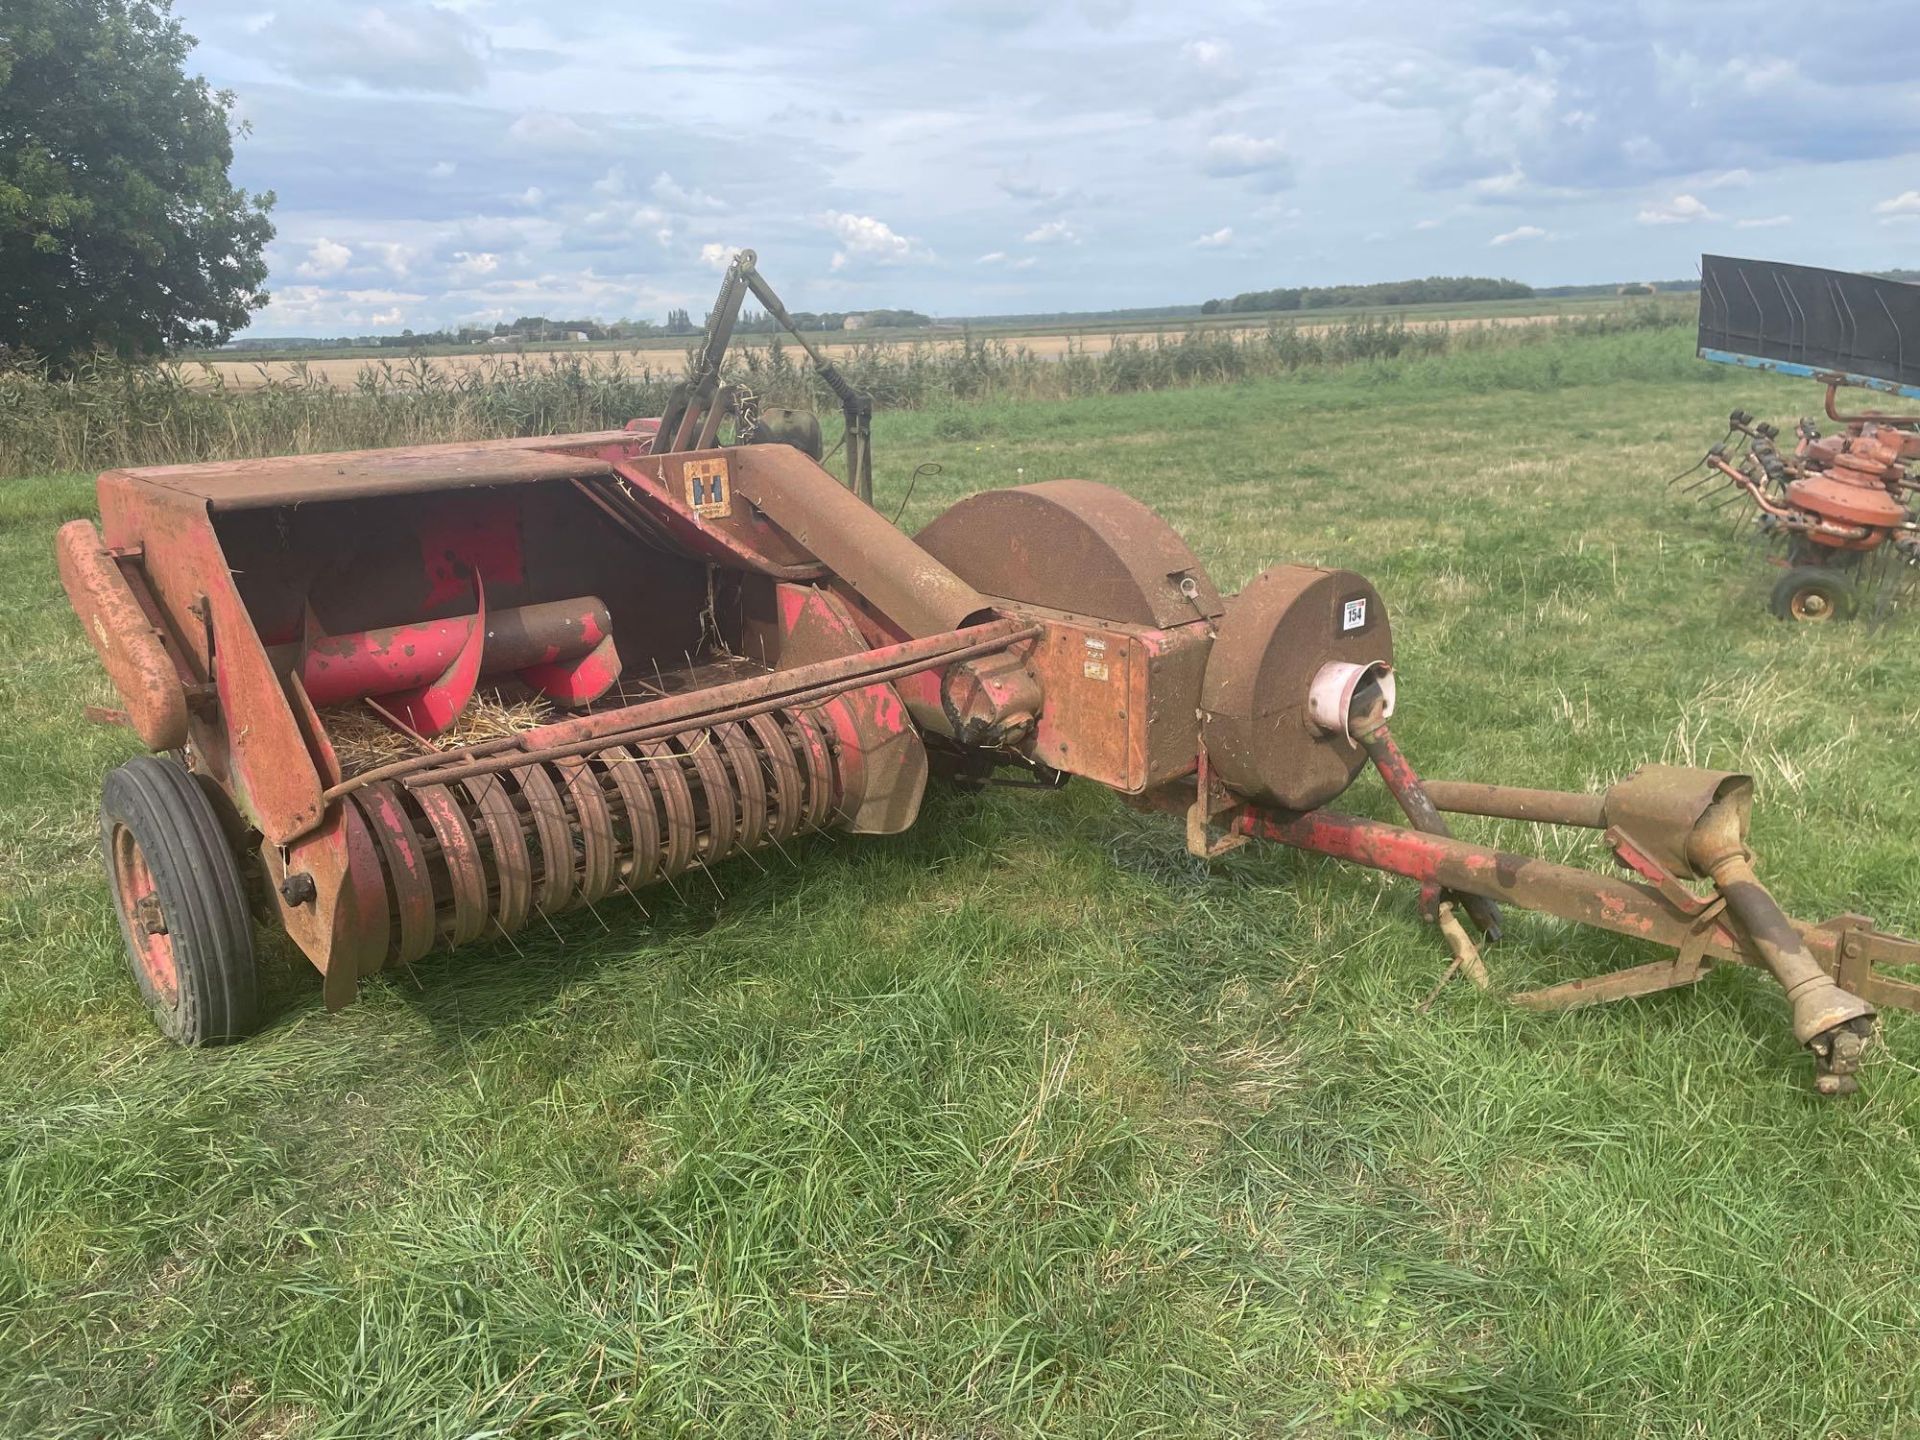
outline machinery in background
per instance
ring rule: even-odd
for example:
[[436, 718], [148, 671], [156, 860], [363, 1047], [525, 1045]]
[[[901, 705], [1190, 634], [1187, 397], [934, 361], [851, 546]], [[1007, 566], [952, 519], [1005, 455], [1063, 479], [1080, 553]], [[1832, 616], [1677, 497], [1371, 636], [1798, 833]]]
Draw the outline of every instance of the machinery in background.
[[1757, 541], [1771, 544], [1786, 572], [1772, 589], [1771, 610], [1783, 620], [1820, 621], [1849, 618], [1864, 610], [1876, 624], [1912, 593], [1920, 568], [1920, 517], [1913, 504], [1920, 487], [1920, 416], [1841, 412], [1841, 389], [1858, 388], [1920, 400], [1920, 349], [1909, 358], [1904, 336], [1911, 329], [1920, 343], [1920, 287], [1876, 278], [1771, 262], [1704, 256], [1698, 353], [1704, 359], [1817, 379], [1826, 385], [1825, 417], [1837, 430], [1824, 434], [1815, 418], [1800, 418], [1790, 447], [1777, 427], [1736, 409], [1726, 437], [1705, 455], [1705, 475], [1685, 488], [1717, 509], [1733, 508]]
[[[100, 522], [70, 522], [56, 540], [66, 594], [122, 700], [114, 715], [151, 750], [108, 774], [101, 809], [106, 872], [138, 986], [165, 1033], [189, 1045], [238, 1039], [257, 1023], [253, 918], [284, 928], [320, 972], [327, 1006], [348, 1004], [365, 979], [444, 947], [482, 943], [820, 829], [886, 836], [913, 825], [931, 772], [1053, 786], [1076, 776], [1185, 821], [1188, 848], [1204, 857], [1264, 839], [1411, 878], [1465, 972], [1486, 977], [1470, 924], [1492, 940], [1507, 904], [1610, 931], [1664, 952], [1630, 968], [1511, 997], [1536, 1008], [1572, 1007], [1690, 985], [1719, 964], [1755, 965], [1776, 977], [1822, 1092], [1850, 1091], [1880, 1005], [1920, 1010], [1920, 987], [1889, 972], [1920, 963], [1920, 947], [1850, 915], [1811, 925], [1787, 917], [1758, 880], [1746, 837], [1754, 787], [1744, 775], [1649, 765], [1597, 796], [1421, 780], [1388, 728], [1399, 695], [1387, 606], [1360, 574], [1281, 563], [1225, 596], [1184, 541], [1147, 506], [1107, 486], [1067, 478], [973, 495], [909, 538], [869, 504], [863, 400], [841, 380], [854, 459], [849, 487], [822, 468], [806, 422], [788, 418], [790, 443], [771, 443], [718, 378], [741, 288], [775, 305], [744, 254], [730, 272], [702, 360], [661, 421], [603, 433], [109, 472], [98, 479]], [[1579, 868], [1454, 837], [1446, 811], [1594, 829], [1625, 874]], [[1410, 820], [1409, 828], [1329, 808], [1371, 765]], [[388, 759], [350, 759], [340, 743], [349, 724], [378, 720], [400, 749]], [[537, 718], [489, 732], [468, 726], [485, 686]]]

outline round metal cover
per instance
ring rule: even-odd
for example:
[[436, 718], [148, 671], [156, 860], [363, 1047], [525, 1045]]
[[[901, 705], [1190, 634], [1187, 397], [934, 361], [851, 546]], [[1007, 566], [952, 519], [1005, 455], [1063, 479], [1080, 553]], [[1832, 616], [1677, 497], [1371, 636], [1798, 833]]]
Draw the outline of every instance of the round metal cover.
[[1220, 615], [1224, 603], [1198, 559], [1166, 521], [1143, 503], [1109, 486], [1084, 480], [1064, 479], [980, 493], [957, 503], [917, 534], [914, 541], [977, 590], [991, 597], [1125, 624], [1166, 627]]
[[1370, 583], [1354, 572], [1278, 565], [1260, 575], [1229, 602], [1208, 661], [1202, 688], [1202, 733], [1210, 764], [1228, 788], [1251, 799], [1295, 810], [1311, 809], [1341, 794], [1366, 763], [1365, 751], [1342, 733], [1330, 733], [1312, 723], [1307, 702], [1315, 675], [1330, 662], [1392, 665], [1390, 624], [1382, 601]]

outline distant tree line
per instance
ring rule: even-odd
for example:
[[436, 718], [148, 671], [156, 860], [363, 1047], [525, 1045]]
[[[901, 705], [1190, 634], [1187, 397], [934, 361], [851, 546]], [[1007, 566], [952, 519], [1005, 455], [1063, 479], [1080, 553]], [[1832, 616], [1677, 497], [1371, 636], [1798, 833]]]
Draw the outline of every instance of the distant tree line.
[[1402, 281], [1320, 287], [1290, 287], [1244, 292], [1226, 300], [1210, 299], [1200, 308], [1203, 314], [1312, 310], [1348, 307], [1410, 305], [1532, 298], [1535, 293], [1531, 286], [1512, 280], [1481, 277], [1432, 277]]
[[[497, 337], [517, 343], [565, 342], [583, 335], [587, 341], [630, 341], [660, 336], [691, 336], [701, 330], [684, 307], [668, 310], [664, 324], [641, 318], [610, 321], [525, 316], [492, 325], [451, 327], [422, 332], [406, 329], [397, 334], [326, 338], [250, 337], [234, 340], [227, 348], [237, 350], [308, 348], [409, 349], [479, 345]], [[860, 317], [860, 328], [914, 328], [932, 325], [931, 318], [910, 310], [885, 309], [853, 312], [792, 312], [792, 318], [802, 330], [842, 330], [849, 313]], [[766, 333], [779, 328], [769, 316], [758, 311], [743, 313], [735, 329], [747, 333]]]
[[[804, 331], [845, 329], [848, 318], [857, 317], [857, 328], [919, 328], [933, 325], [932, 319], [922, 313], [903, 309], [875, 309], [850, 312], [822, 312], [790, 311], [789, 315], [797, 328]], [[742, 312], [735, 329], [742, 333], [766, 333], [780, 330], [780, 324], [763, 311]]]
[[1700, 287], [1699, 279], [1684, 279], [1535, 287], [1535, 298], [1604, 298], [1608, 297], [1696, 293]]
[[987, 327], [1096, 325], [1135, 322], [1154, 322], [1192, 318], [1203, 312], [1201, 304], [1187, 304], [1090, 311], [1067, 311], [1016, 313], [947, 317], [944, 323], [951, 325], [971, 325]]

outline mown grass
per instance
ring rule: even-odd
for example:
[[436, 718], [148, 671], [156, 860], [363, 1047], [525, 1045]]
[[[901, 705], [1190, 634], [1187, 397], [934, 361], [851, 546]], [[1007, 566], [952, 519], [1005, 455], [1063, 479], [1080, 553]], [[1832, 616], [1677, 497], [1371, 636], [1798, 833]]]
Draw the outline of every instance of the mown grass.
[[[1719, 974], [1696, 991], [1566, 1016], [1525, 1014], [1461, 986], [1418, 1013], [1442, 959], [1405, 886], [1290, 852], [1243, 853], [1208, 870], [1187, 860], [1175, 824], [1134, 814], [1097, 789], [932, 797], [919, 827], [898, 840], [815, 839], [764, 871], [738, 861], [701, 887], [430, 960], [330, 1018], [296, 962], [274, 951], [278, 1015], [265, 1035], [218, 1055], [166, 1049], [134, 1001], [92, 850], [97, 778], [128, 746], [76, 717], [107, 691], [56, 590], [47, 537], [90, 496], [72, 476], [0, 487], [0, 1088], [0, 1433], [26, 1435], [1013, 1435], [1885, 1436], [1919, 1426], [1920, 1026], [1892, 1015], [1863, 1097], [1837, 1105], [1810, 1096], [1775, 993], [1754, 973]], [[1283, 557], [1364, 569], [1393, 607], [1402, 671], [1401, 741], [1431, 774], [1580, 787], [1654, 757], [1755, 768], [1764, 791], [1754, 837], [1780, 897], [1801, 914], [1859, 909], [1914, 932], [1916, 658], [1899, 631], [1789, 630], [1764, 615], [1769, 574], [1661, 487], [1715, 437], [1729, 408], [1795, 414], [1805, 390], [1706, 368], [1657, 330], [1156, 394], [931, 409], [880, 420], [880, 503], [897, 505], [922, 461], [909, 526], [972, 490], [1059, 474], [1107, 480], [1163, 509], [1228, 588]], [[1515, 987], [1639, 957], [1627, 943], [1523, 918], [1491, 963]], [[1566, 853], [1552, 834], [1486, 824], [1474, 832]], [[1370, 781], [1349, 802], [1389, 813]]]

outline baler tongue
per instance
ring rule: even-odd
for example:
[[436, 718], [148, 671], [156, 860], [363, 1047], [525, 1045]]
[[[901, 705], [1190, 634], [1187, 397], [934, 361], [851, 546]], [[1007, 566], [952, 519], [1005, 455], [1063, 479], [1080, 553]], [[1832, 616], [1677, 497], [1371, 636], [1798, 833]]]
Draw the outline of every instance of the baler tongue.
[[[1674, 957], [1508, 997], [1531, 1010], [1574, 1008], [1694, 984], [1716, 961], [1762, 966], [1781, 984], [1789, 1003], [1793, 1035], [1814, 1058], [1816, 1089], [1830, 1095], [1852, 1093], [1876, 1012], [1865, 996], [1904, 1009], [1920, 1009], [1920, 986], [1878, 974], [1878, 968], [1920, 965], [1920, 945], [1876, 932], [1857, 916], [1808, 927], [1787, 917], [1757, 877], [1745, 839], [1753, 791], [1750, 777], [1733, 773], [1649, 764], [1598, 796], [1421, 779], [1393, 741], [1377, 696], [1362, 694], [1355, 706], [1354, 729], [1414, 831], [1329, 812], [1285, 815], [1247, 806], [1225, 820], [1229, 828], [1419, 879], [1429, 915], [1440, 923], [1459, 968], [1486, 980], [1478, 949], [1447, 912], [1460, 903], [1490, 941], [1500, 938], [1495, 900], [1672, 947]], [[1616, 859], [1638, 877], [1633, 882], [1462, 842], [1453, 837], [1443, 812], [1601, 830]], [[1698, 894], [1682, 881], [1711, 881], [1711, 894]]]

